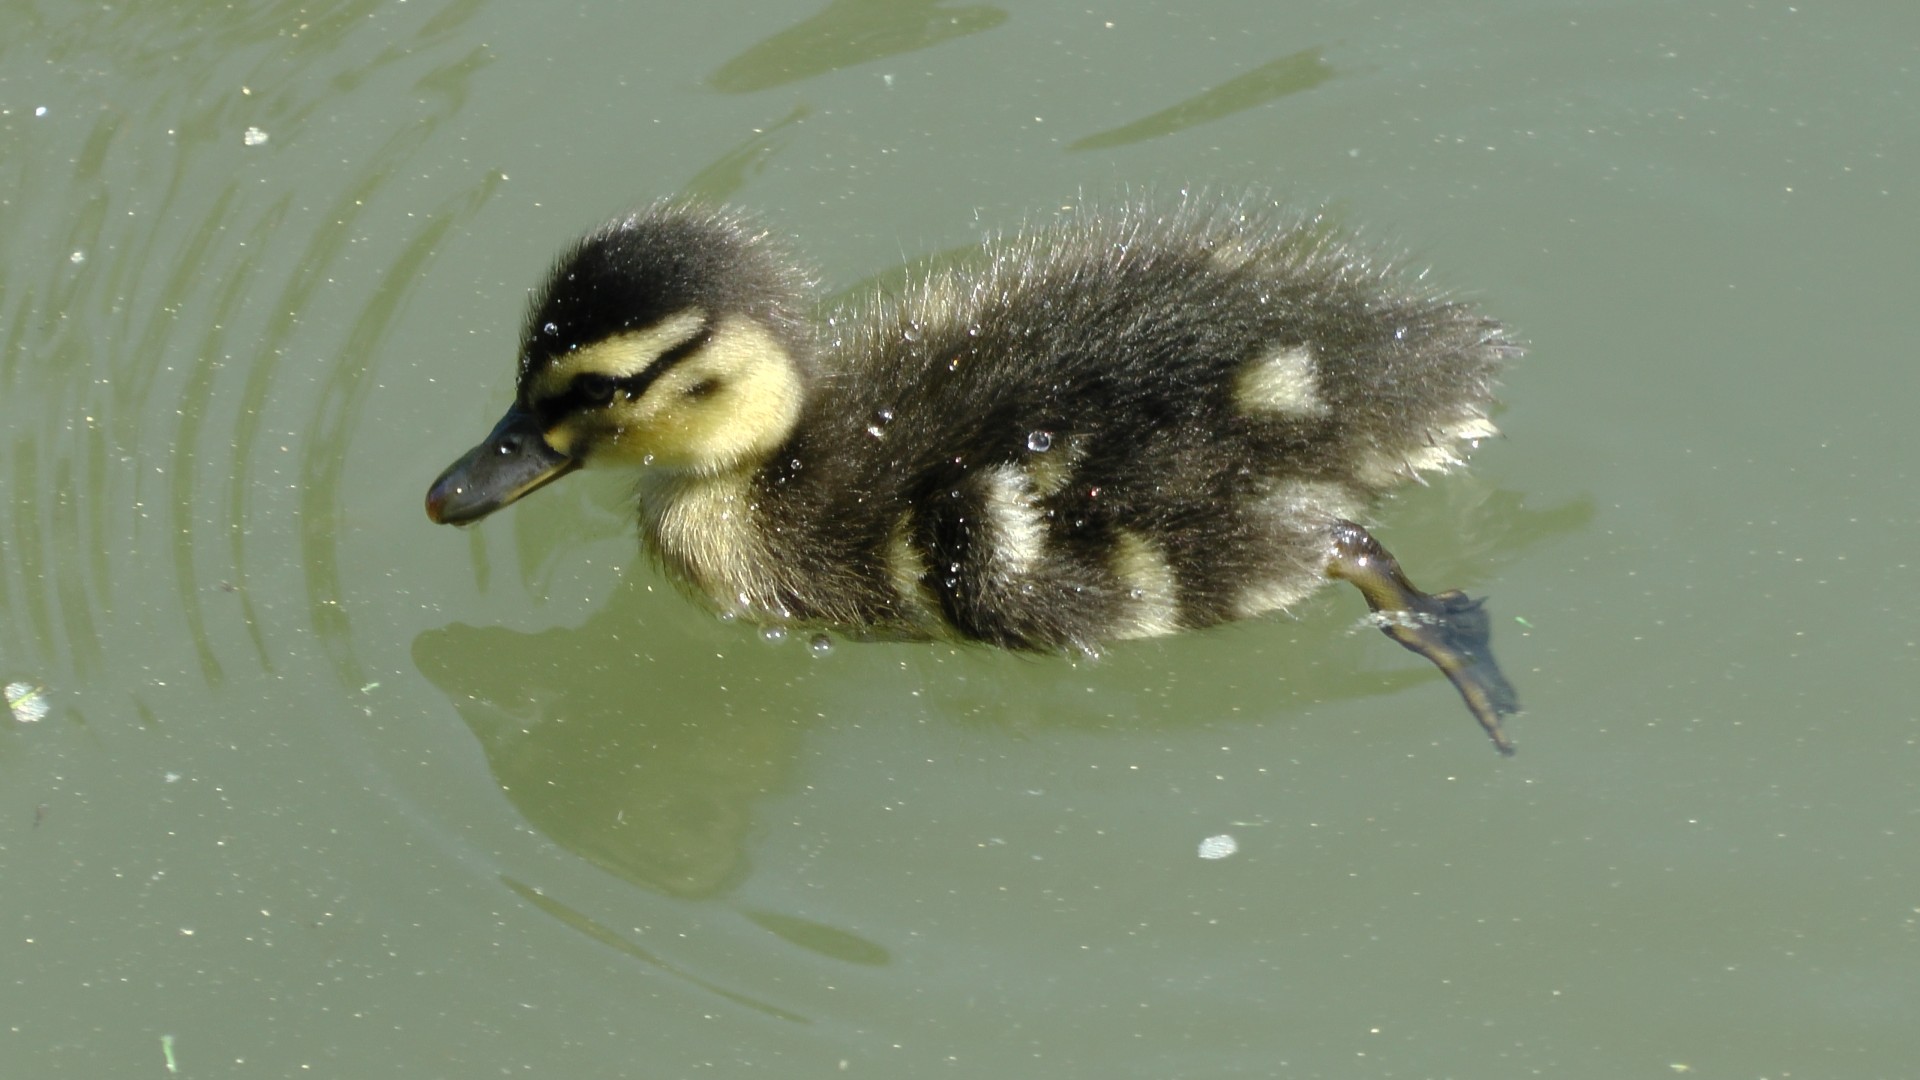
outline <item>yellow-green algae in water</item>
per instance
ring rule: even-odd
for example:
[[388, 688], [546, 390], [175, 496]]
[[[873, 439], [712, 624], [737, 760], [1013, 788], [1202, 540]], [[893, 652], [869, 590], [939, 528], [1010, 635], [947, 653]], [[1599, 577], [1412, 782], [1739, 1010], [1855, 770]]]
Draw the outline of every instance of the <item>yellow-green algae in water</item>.
[[6, 705], [16, 721], [22, 723], [33, 723], [44, 719], [50, 710], [50, 703], [46, 695], [45, 688], [28, 682], [15, 682], [5, 685], [4, 692]]

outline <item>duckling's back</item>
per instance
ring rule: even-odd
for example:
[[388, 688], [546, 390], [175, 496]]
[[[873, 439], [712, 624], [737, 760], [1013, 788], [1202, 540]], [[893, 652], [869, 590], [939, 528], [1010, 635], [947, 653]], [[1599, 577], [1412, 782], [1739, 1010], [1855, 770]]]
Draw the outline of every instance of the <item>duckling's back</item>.
[[830, 319], [813, 393], [793, 438], [756, 477], [755, 508], [781, 583], [770, 607], [794, 617], [882, 635], [959, 637], [1027, 649], [1091, 648], [1100, 640], [1161, 634], [1287, 607], [1326, 581], [1333, 525], [1359, 514], [1372, 497], [1419, 472], [1458, 465], [1466, 446], [1494, 431], [1486, 415], [1500, 362], [1518, 352], [1494, 321], [1372, 263], [1315, 219], [1276, 220], [1242, 212], [1128, 210], [988, 243], [976, 263], [933, 272], [906, 293]]

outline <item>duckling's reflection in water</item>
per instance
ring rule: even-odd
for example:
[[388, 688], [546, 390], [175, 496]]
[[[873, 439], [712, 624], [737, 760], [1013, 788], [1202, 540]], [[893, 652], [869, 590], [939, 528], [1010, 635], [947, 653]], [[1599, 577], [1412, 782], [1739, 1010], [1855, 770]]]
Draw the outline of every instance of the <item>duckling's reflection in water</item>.
[[[926, 720], [1008, 729], [1018, 741], [1049, 730], [1164, 728], [1172, 733], [1235, 715], [1255, 724], [1287, 721], [1300, 700], [1323, 703], [1399, 693], [1433, 681], [1426, 669], [1367, 665], [1364, 644], [1347, 621], [1317, 613], [1299, 622], [1239, 635], [1230, 650], [1202, 641], [1174, 657], [1144, 643], [1113, 648], [1108, 661], [1071, 667], [914, 644], [844, 646], [822, 656], [797, 639], [769, 645], [739, 626], [705, 622], [643, 568], [635, 568], [581, 625], [528, 632], [455, 623], [419, 634], [411, 650], [417, 668], [442, 691], [475, 736], [498, 786], [527, 823], [560, 846], [624, 881], [679, 898], [717, 898], [744, 880], [761, 802], [793, 787], [799, 758], [817, 726]], [[1520, 551], [1589, 526], [1594, 508], [1585, 499], [1542, 511], [1529, 510], [1517, 496], [1468, 484], [1395, 515], [1399, 527], [1428, 534], [1447, 526], [1466, 541], [1438, 555], [1443, 570], [1502, 565]], [[1278, 671], [1241, 672], [1229, 652], [1285, 648]], [[1211, 686], [1212, 711], [1203, 716], [1165, 691], [1174, 684]]]
[[695, 642], [682, 635], [659, 635], [621, 656], [618, 643], [636, 641], [635, 628], [660, 620], [660, 607], [681, 605], [675, 596], [649, 593], [628, 581], [583, 625], [532, 632], [454, 624], [418, 635], [413, 646], [414, 663], [448, 697], [480, 743], [495, 781], [527, 822], [556, 843], [623, 880], [676, 897], [711, 897], [725, 892], [746, 876], [745, 843], [756, 801], [777, 789], [789, 774], [801, 732], [788, 716], [736, 715], [721, 688], [739, 679], [738, 659], [717, 656], [710, 642]]

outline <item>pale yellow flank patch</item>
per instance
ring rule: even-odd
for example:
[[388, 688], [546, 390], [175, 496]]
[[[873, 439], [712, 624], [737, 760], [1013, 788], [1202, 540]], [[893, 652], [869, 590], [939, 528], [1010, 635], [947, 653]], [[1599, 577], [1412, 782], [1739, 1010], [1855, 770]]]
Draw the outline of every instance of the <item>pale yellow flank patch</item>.
[[1327, 482], [1294, 480], [1280, 483], [1257, 505], [1275, 531], [1274, 550], [1277, 556], [1271, 577], [1250, 582], [1234, 604], [1235, 617], [1249, 617], [1295, 605], [1326, 583], [1325, 565], [1332, 552], [1321, 551], [1321, 535], [1335, 520], [1355, 518], [1363, 508], [1362, 501], [1343, 485]]
[[1320, 395], [1316, 370], [1311, 350], [1304, 344], [1277, 350], [1246, 365], [1239, 373], [1235, 388], [1235, 400], [1247, 413], [1268, 413], [1294, 417], [1315, 417], [1325, 415], [1330, 409]]
[[908, 632], [936, 636], [947, 628], [937, 601], [925, 581], [928, 569], [924, 556], [914, 544], [912, 535], [913, 517], [910, 512], [900, 515], [889, 534], [885, 551], [885, 563], [889, 581], [899, 602], [899, 607], [906, 625], [901, 628]]
[[1480, 440], [1498, 435], [1498, 430], [1487, 417], [1469, 413], [1431, 434], [1429, 444], [1399, 451], [1382, 448], [1357, 464], [1356, 475], [1361, 482], [1373, 488], [1385, 489], [1407, 480], [1419, 480], [1422, 472], [1439, 472], [1462, 466], [1465, 462], [1460, 443], [1476, 444]]
[[[1071, 435], [1051, 436], [1051, 447], [1045, 451], [1031, 453], [1025, 463], [1035, 498], [1047, 498], [1065, 489], [1072, 479], [1075, 468], [1086, 455], [1082, 439]], [[1029, 448], [1034, 445], [1030, 436]]]
[[1044, 555], [1045, 529], [1030, 481], [1018, 468], [1007, 465], [983, 470], [982, 475], [987, 495], [985, 511], [993, 532], [993, 565], [995, 576], [1003, 580], [1026, 576]]
[[1172, 570], [1159, 546], [1134, 532], [1122, 530], [1116, 536], [1111, 568], [1128, 589], [1128, 601], [1121, 622], [1114, 627], [1111, 637], [1118, 639], [1149, 637], [1174, 633], [1181, 629], [1178, 617], [1178, 587]]
[[1449, 431], [1448, 436], [1453, 439], [1473, 442], [1497, 436], [1500, 432], [1489, 418], [1477, 415], [1472, 415], [1463, 419]]
[[774, 563], [766, 551], [751, 500], [750, 475], [743, 473], [703, 476], [691, 473], [654, 471], [642, 475], [639, 491], [641, 529], [649, 546], [671, 574], [706, 597], [719, 609], [759, 620], [776, 620], [787, 616], [778, 600], [778, 583], [771, 573]]

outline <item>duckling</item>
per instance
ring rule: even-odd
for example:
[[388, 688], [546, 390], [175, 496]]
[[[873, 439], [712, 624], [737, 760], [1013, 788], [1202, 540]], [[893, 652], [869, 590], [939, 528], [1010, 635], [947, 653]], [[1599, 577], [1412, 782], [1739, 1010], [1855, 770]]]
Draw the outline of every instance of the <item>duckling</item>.
[[588, 463], [635, 469], [640, 526], [648, 549], [677, 583], [722, 611], [764, 623], [821, 627], [860, 638], [961, 640], [1027, 651], [1096, 650], [1101, 643], [1199, 628], [1294, 606], [1330, 579], [1356, 584], [1386, 634], [1441, 668], [1500, 751], [1513, 752], [1500, 723], [1519, 707], [1490, 650], [1487, 611], [1459, 591], [1423, 594], [1357, 520], [1372, 500], [1405, 481], [1461, 465], [1467, 449], [1497, 432], [1488, 417], [1495, 374], [1520, 348], [1491, 317], [1401, 277], [1316, 219], [1191, 200], [1166, 212], [1135, 205], [987, 241], [971, 264], [927, 272], [903, 291], [819, 317], [811, 283], [781, 242], [735, 212], [666, 202], [604, 224], [560, 256], [532, 303], [519, 351], [516, 400], [491, 433], [433, 481], [425, 505], [434, 523], [469, 524]]

